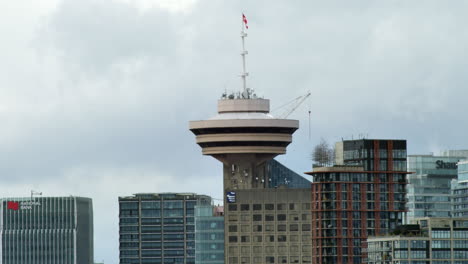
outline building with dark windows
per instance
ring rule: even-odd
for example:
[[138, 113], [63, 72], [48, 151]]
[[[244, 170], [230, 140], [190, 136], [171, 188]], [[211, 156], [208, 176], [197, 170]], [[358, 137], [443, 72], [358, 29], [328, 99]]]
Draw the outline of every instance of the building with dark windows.
[[318, 167], [308, 174], [313, 176], [312, 189], [312, 250], [313, 262], [318, 264], [333, 263], [345, 264], [362, 263], [366, 257], [367, 237], [373, 235], [386, 235], [391, 230], [402, 224], [405, 211], [406, 157], [406, 140], [379, 140], [361, 139], [340, 142], [336, 144], [336, 165], [332, 167]]
[[288, 188], [310, 188], [311, 182], [293, 171], [274, 159], [272, 159], [266, 163], [266, 171], [268, 182], [268, 187], [271, 188], [285, 187]]
[[195, 207], [195, 264], [224, 264], [224, 211], [222, 206], [201, 205]]
[[[244, 60], [243, 89], [237, 93], [223, 94], [218, 102], [218, 113], [211, 118], [189, 122], [189, 128], [196, 138], [196, 143], [201, 147], [202, 153], [213, 157], [223, 163], [223, 187], [225, 211], [224, 219], [225, 263], [233, 264], [294, 263], [312, 263], [311, 251], [310, 182], [273, 160], [278, 155], [285, 154], [287, 147], [292, 141], [292, 136], [299, 126], [299, 120], [286, 119], [294, 108], [285, 115], [275, 117], [270, 114], [270, 101], [257, 96], [254, 91], [246, 86], [245, 58], [247, 51], [241, 53]], [[241, 35], [243, 42], [246, 35], [243, 31]], [[301, 102], [308, 97], [302, 97]]]
[[[304, 250], [310, 249], [310, 240], [303, 243], [296, 240], [302, 237], [302, 229], [296, 227], [302, 225], [302, 209], [294, 207], [289, 211], [289, 204], [310, 204], [310, 185], [302, 180], [300, 176], [294, 173], [279, 163], [271, 160], [275, 157], [286, 152], [286, 148], [292, 141], [292, 135], [298, 128], [299, 122], [295, 120], [276, 118], [269, 114], [270, 106], [269, 100], [256, 97], [252, 90], [246, 89], [241, 96], [223, 96], [218, 102], [218, 114], [206, 120], [190, 121], [190, 129], [196, 137], [196, 142], [202, 149], [202, 154], [212, 156], [223, 163], [223, 188], [225, 196], [224, 203], [227, 207], [225, 214], [225, 263], [237, 264], [264, 263], [301, 263], [303, 257], [303, 263], [310, 263], [310, 251], [303, 251], [302, 245], [307, 245]], [[292, 234], [289, 233], [290, 224], [294, 224]], [[296, 189], [304, 185], [307, 189]], [[232, 210], [238, 205], [238, 210]]]
[[241, 264], [254, 263], [301, 263], [308, 264], [312, 263], [312, 238], [310, 200], [310, 187], [306, 189], [289, 189], [284, 187], [275, 189], [251, 190], [240, 190], [231, 193], [231, 198], [226, 205], [226, 229], [225, 242], [228, 258], [227, 263], [237, 263]]
[[211, 197], [204, 195], [199, 195], [191, 193], [164, 193], [156, 194], [152, 193], [148, 194], [143, 193], [127, 197], [119, 197], [119, 206], [120, 264], [144, 264], [148, 263], [155, 264], [195, 264], [195, 206], [202, 206], [211, 205]]
[[[408, 175], [407, 195], [408, 219], [408, 223], [412, 219], [424, 217], [450, 217], [452, 209], [451, 194], [451, 184], [452, 180], [457, 178], [457, 162], [465, 157], [453, 156], [436, 156], [432, 155], [408, 155], [408, 171], [413, 173]], [[447, 155], [452, 152], [446, 151]]]
[[37, 264], [55, 263], [78, 264], [93, 264], [93, 215], [92, 200], [87, 198], [69, 196], [71, 197], [39, 197], [17, 198], [3, 198], [0, 202], [0, 238], [0, 264]]
[[402, 226], [387, 236], [373, 236], [368, 238], [368, 259], [366, 263], [371, 264], [468, 264], [468, 218], [417, 218], [412, 220], [413, 225], [406, 225]]

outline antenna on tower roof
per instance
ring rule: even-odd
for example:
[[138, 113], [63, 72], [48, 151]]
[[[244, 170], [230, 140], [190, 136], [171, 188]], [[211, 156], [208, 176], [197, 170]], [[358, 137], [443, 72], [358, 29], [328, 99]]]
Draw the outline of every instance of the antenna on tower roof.
[[243, 13], [242, 15], [242, 25], [241, 30], [242, 48], [242, 52], [241, 52], [243, 67], [243, 71], [241, 75], [243, 82], [243, 94], [247, 93], [249, 95], [248, 98], [250, 97], [250, 92], [248, 88], [247, 89], [246, 78], [249, 74], [246, 70], [246, 56], [248, 52], [245, 48], [245, 39], [247, 36], [247, 32], [246, 34], [245, 29], [248, 29], [248, 22], [246, 17]]

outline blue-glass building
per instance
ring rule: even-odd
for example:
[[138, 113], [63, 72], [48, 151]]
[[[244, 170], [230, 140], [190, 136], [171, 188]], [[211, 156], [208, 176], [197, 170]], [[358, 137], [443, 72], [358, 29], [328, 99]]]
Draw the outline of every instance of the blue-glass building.
[[454, 217], [468, 217], [468, 160], [465, 160], [458, 163], [458, 179], [452, 181], [452, 187], [453, 213], [452, 213]]
[[413, 173], [408, 175], [407, 196], [408, 200], [407, 204], [408, 210], [408, 222], [415, 218], [426, 217], [450, 217], [452, 214], [451, 189], [451, 181], [457, 178], [457, 162], [464, 158], [462, 157], [425, 155], [408, 155], [408, 171]]
[[157, 264], [161, 263], [168, 264], [195, 264], [195, 206], [211, 205], [211, 197], [204, 195], [199, 195], [191, 193], [177, 193], [143, 194], [126, 197], [119, 197], [119, 220], [120, 264]]
[[268, 178], [267, 176], [269, 182], [268, 185], [269, 188], [277, 188], [281, 186], [294, 189], [301, 188], [311, 188], [311, 182], [293, 171], [274, 159], [268, 161], [266, 167]]
[[195, 257], [195, 264], [224, 264], [224, 217], [220, 211], [216, 211], [215, 209], [220, 207], [216, 207], [209, 205], [195, 206]]

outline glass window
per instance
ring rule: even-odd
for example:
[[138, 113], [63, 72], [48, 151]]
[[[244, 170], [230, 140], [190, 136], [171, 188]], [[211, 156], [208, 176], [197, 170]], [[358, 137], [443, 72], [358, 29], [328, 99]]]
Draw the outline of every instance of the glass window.
[[253, 228], [253, 232], [262, 232], [262, 225], [254, 225]]
[[450, 230], [432, 230], [432, 238], [450, 238]]
[[141, 208], [144, 209], [160, 209], [161, 205], [160, 201], [142, 201], [141, 204]]
[[433, 240], [432, 243], [432, 248], [451, 248], [450, 241], [451, 240]]
[[274, 215], [265, 215], [265, 221], [274, 221]]
[[286, 204], [282, 203], [278, 204], [277, 205], [277, 210], [286, 210]]
[[164, 209], [181, 209], [185, 208], [183, 206], [183, 201], [165, 201], [163, 202], [164, 206]]
[[433, 259], [450, 259], [451, 257], [451, 251], [449, 250], [437, 251], [433, 250], [435, 251], [432, 251], [432, 255]]
[[257, 214], [253, 215], [253, 221], [262, 221], [262, 215], [260, 214]]
[[277, 216], [277, 220], [280, 221], [286, 221], [286, 214], [278, 214]]

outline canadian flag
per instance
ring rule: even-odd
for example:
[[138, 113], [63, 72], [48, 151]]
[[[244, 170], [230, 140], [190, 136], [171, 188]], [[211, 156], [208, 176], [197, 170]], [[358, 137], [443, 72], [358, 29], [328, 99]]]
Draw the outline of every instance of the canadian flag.
[[19, 210], [19, 202], [8, 201], [7, 204], [7, 209], [13, 210], [17, 211], [15, 210]]
[[250, 28], [248, 26], [248, 22], [246, 17], [243, 13], [242, 16], [243, 23], [245, 24], [246, 29]]

